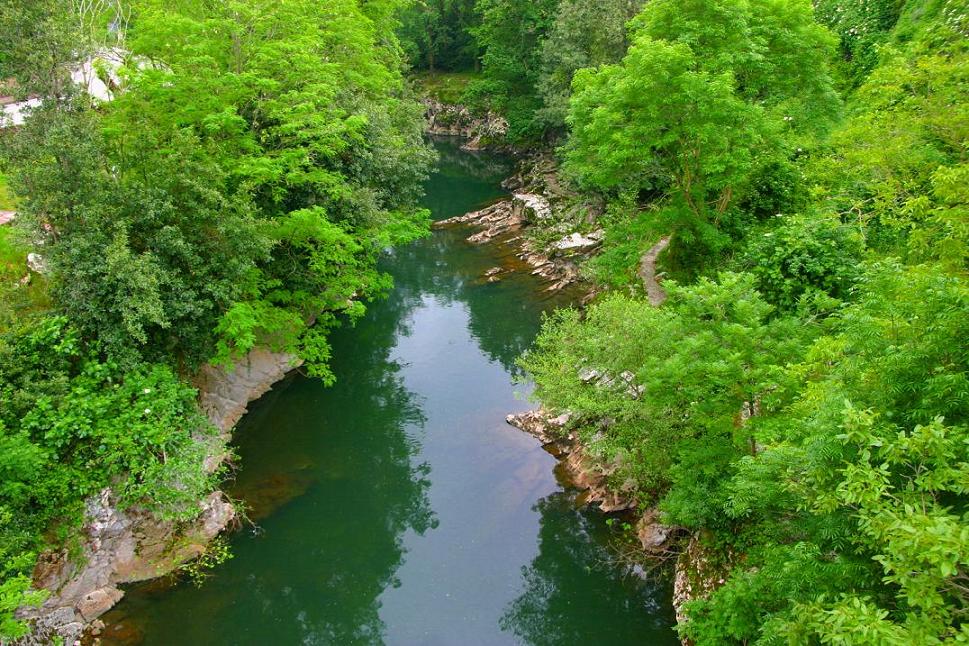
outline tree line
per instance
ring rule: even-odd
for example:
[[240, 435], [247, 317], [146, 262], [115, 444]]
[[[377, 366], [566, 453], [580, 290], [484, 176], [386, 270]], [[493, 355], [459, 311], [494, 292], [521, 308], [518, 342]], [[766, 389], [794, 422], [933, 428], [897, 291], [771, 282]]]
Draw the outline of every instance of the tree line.
[[[610, 466], [612, 486], [636, 493], [643, 507], [659, 506], [664, 522], [690, 531], [716, 589], [688, 605], [680, 633], [697, 644], [957, 644], [969, 637], [969, 374], [969, 290], [966, 283], [969, 201], [967, 81], [969, 20], [964, 3], [941, 0], [685, 0], [652, 0], [639, 7], [624, 3], [480, 0], [477, 5], [482, 72], [464, 96], [508, 115], [512, 139], [522, 146], [556, 147], [561, 175], [591, 217], [606, 236], [602, 251], [583, 268], [606, 292], [584, 311], [564, 310], [548, 318], [537, 344], [519, 362], [537, 383], [536, 398], [555, 413], [565, 412], [593, 455]], [[671, 243], [659, 261], [669, 299], [659, 308], [648, 302], [639, 275], [641, 257], [664, 237]]]
[[[231, 364], [257, 345], [300, 356], [311, 374], [330, 382], [328, 332], [343, 319], [361, 316], [367, 302], [391, 288], [390, 278], [375, 267], [382, 250], [426, 234], [428, 215], [415, 205], [433, 156], [422, 137], [422, 109], [402, 76], [403, 51], [394, 35], [401, 4], [395, 0], [253, 0], [212, 3], [159, 1], [66, 3], [56, 0], [4, 0], [0, 17], [0, 78], [15, 78], [17, 93], [43, 100], [20, 129], [2, 131], [2, 166], [17, 203], [16, 230], [23, 242], [42, 253], [49, 273], [42, 279], [50, 302], [38, 310], [17, 309], [17, 283], [3, 284], [0, 345], [0, 639], [24, 633], [12, 611], [41, 595], [28, 589], [38, 551], [74, 541], [83, 519], [85, 499], [110, 484], [123, 506], [139, 504], [164, 517], [190, 518], [218, 477], [204, 472], [204, 438], [213, 431], [198, 411], [190, 376], [205, 362]], [[96, 101], [70, 78], [85, 63], [113, 87], [112, 101]], [[123, 60], [118, 70], [106, 68], [107, 53]]]

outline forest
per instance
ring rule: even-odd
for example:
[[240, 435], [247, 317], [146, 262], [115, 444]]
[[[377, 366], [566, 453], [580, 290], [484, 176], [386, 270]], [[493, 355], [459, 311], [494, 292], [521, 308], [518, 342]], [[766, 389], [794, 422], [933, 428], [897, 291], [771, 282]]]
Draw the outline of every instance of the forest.
[[[189, 521], [226, 473], [202, 468], [214, 430], [199, 408], [193, 378], [204, 365], [230, 366], [256, 347], [292, 354], [326, 385], [339, 378], [330, 368], [330, 332], [361, 318], [394, 284], [377, 265], [382, 253], [430, 234], [429, 217], [419, 198], [436, 156], [424, 137], [424, 96], [507, 120], [507, 137], [491, 144], [518, 155], [551, 154], [573, 206], [563, 217], [583, 231], [603, 230], [603, 246], [580, 270], [598, 294], [591, 304], [550, 313], [533, 347], [517, 360], [545, 410], [569, 415], [567, 427], [610, 472], [610, 485], [635, 494], [642, 511], [655, 508], [715, 584], [687, 604], [677, 634], [692, 644], [957, 644], [969, 639], [969, 6], [964, 0], [121, 0], [87, 3], [56, 0], [0, 0], [0, 93], [41, 99], [22, 126], [0, 130], [0, 208], [18, 212], [0, 237], [0, 640], [22, 637], [30, 630], [16, 610], [45, 600], [31, 579], [39, 555], [52, 548], [75, 549], [81, 539], [87, 500], [109, 485], [122, 506], [146, 507], [161, 518]], [[117, 69], [93, 65], [112, 97], [98, 101], [71, 79], [77, 64], [107, 51], [122, 53]], [[641, 261], [660, 241], [663, 303], [651, 299], [641, 279]], [[45, 269], [23, 281], [22, 256], [40, 248]]]

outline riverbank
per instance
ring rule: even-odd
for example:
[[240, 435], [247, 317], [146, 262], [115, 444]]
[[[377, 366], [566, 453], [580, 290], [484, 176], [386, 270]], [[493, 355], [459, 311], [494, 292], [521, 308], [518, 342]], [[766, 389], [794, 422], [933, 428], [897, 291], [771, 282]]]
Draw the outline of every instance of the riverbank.
[[[32, 635], [13, 643], [20, 645], [49, 644], [56, 636], [73, 645], [105, 613], [125, 596], [120, 586], [165, 576], [205, 553], [208, 544], [237, 518], [237, 511], [222, 491], [214, 491], [200, 503], [198, 517], [187, 525], [160, 519], [150, 512], [136, 508], [121, 510], [114, 492], [107, 488], [97, 497], [88, 502], [80, 555], [72, 554], [66, 549], [41, 555], [34, 572], [34, 586], [49, 591], [49, 596], [39, 608], [23, 609], [22, 618], [31, 621]], [[219, 434], [207, 441], [205, 462], [199, 467], [214, 473], [231, 455], [228, 446], [234, 427], [245, 414], [250, 403], [263, 395], [299, 363], [294, 356], [256, 349], [231, 368], [205, 366], [196, 380], [200, 407]]]
[[[636, 578], [611, 547], [620, 534], [600, 512], [579, 503], [580, 491], [564, 484], [557, 462], [536, 440], [505, 425], [504, 414], [528, 408], [518, 396], [514, 359], [532, 344], [545, 312], [570, 300], [569, 292], [552, 293], [507, 247], [466, 244], [466, 232], [445, 227], [431, 237], [385, 255], [381, 267], [394, 276], [396, 287], [387, 299], [373, 304], [355, 327], [334, 331], [332, 360], [337, 383], [328, 389], [298, 374], [260, 399], [241, 423], [233, 442], [243, 464], [228, 492], [259, 509], [253, 530], [228, 535], [235, 558], [216, 568], [203, 586], [134, 586], [106, 621], [101, 643], [115, 645], [114, 636], [129, 636], [144, 644], [353, 642], [448, 643], [458, 634], [471, 643], [517, 644], [552, 634], [571, 644], [603, 639], [622, 644], [645, 638], [662, 645], [673, 644], [669, 581]], [[512, 170], [492, 158], [459, 151], [455, 141], [437, 142], [443, 167], [428, 183], [426, 202], [437, 220], [446, 220], [504, 197], [500, 183]], [[493, 283], [483, 278], [489, 269], [506, 263], [520, 267]]]

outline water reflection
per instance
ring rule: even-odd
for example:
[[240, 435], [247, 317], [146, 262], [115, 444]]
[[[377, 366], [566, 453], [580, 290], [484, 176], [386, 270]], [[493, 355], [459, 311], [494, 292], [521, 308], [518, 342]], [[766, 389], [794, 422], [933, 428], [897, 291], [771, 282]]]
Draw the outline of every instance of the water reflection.
[[[374, 304], [356, 327], [337, 331], [333, 337], [335, 386], [326, 390], [317, 382], [294, 375], [255, 405], [235, 435], [243, 467], [230, 493], [250, 503], [258, 531], [242, 531], [231, 539], [236, 558], [219, 567], [202, 588], [149, 585], [135, 589], [109, 618], [108, 634], [147, 644], [456, 644], [676, 643], [668, 620], [668, 590], [634, 583], [608, 564], [602, 516], [574, 509], [574, 495], [563, 492], [553, 475], [554, 460], [533, 439], [506, 426], [503, 415], [529, 406], [515, 396], [512, 374], [514, 358], [532, 342], [548, 303], [536, 298], [537, 282], [524, 272], [493, 285], [482, 285], [480, 275], [502, 260], [493, 248], [464, 245], [465, 231], [444, 231], [383, 258], [397, 285], [388, 299]], [[497, 182], [508, 170], [484, 156], [470, 157], [442, 143], [442, 171], [429, 181], [427, 202], [438, 219], [463, 213], [501, 195]]]
[[617, 552], [606, 547], [611, 537], [600, 515], [576, 506], [576, 492], [558, 492], [539, 501], [534, 508], [541, 514], [540, 553], [522, 572], [524, 591], [506, 609], [500, 621], [501, 629], [512, 633], [522, 642], [537, 646], [568, 646], [587, 643], [608, 644], [674, 645], [679, 643], [670, 627], [676, 622], [668, 601], [671, 593], [667, 578], [661, 578], [658, 572], [646, 579], [634, 572], [631, 565], [618, 562]]
[[183, 585], [170, 590], [151, 586], [133, 590], [109, 620], [108, 639], [114, 633], [145, 634], [144, 644], [369, 644], [381, 642], [386, 627], [380, 617], [378, 598], [382, 591], [399, 583], [395, 575], [405, 556], [401, 538], [406, 531], [420, 536], [435, 525], [435, 517], [427, 499], [429, 466], [415, 459], [426, 419], [418, 399], [402, 384], [401, 367], [389, 357], [397, 337], [396, 322], [406, 319], [416, 301], [393, 299], [384, 303], [354, 329], [338, 331], [334, 338], [334, 368], [341, 377], [338, 386], [323, 390], [316, 381], [292, 378], [255, 405], [237, 432], [238, 450], [244, 465], [229, 493], [249, 503], [259, 531], [237, 534], [233, 541], [234, 559], [220, 567], [201, 589]]

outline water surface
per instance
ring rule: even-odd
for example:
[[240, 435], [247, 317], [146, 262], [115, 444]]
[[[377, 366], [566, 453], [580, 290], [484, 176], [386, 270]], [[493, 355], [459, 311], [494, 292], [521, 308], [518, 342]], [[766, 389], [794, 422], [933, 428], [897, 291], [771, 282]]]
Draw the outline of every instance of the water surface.
[[[388, 299], [375, 304], [355, 327], [335, 332], [333, 367], [339, 382], [332, 388], [294, 374], [253, 406], [235, 434], [242, 466], [229, 492], [247, 502], [254, 525], [230, 537], [234, 558], [217, 568], [201, 587], [151, 584], [135, 588], [109, 617], [108, 637], [146, 645], [259, 644], [652, 644], [676, 645], [668, 585], [642, 580], [617, 563], [604, 515], [576, 506], [576, 493], [555, 480], [555, 460], [532, 438], [504, 424], [504, 415], [528, 409], [514, 380], [514, 358], [534, 341], [543, 311], [556, 304], [542, 295], [542, 286], [525, 271], [491, 285], [480, 278], [487, 269], [506, 261], [494, 247], [474, 247], [463, 242], [467, 232], [448, 230], [388, 255], [383, 267], [395, 277], [396, 288]], [[460, 152], [453, 144], [437, 143], [442, 155], [439, 171], [428, 181], [426, 203], [437, 220], [462, 214], [503, 195], [498, 182], [509, 172], [500, 159]]]

